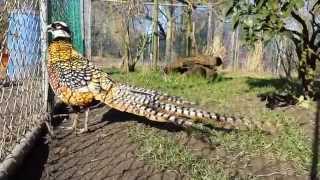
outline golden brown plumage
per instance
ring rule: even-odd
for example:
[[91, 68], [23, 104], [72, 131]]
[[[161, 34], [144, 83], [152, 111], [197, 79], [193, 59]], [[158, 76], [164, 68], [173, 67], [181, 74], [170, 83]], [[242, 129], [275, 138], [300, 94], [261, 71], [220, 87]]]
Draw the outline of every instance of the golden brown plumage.
[[[68, 27], [62, 22], [56, 22], [51, 25], [49, 29], [53, 34], [53, 40], [49, 47], [49, 53], [48, 70], [50, 83], [56, 94], [62, 101], [74, 107], [83, 107], [87, 109], [93, 100], [98, 100], [113, 108], [145, 117], [153, 121], [164, 122], [172, 122], [183, 127], [191, 127], [203, 129], [205, 127], [196, 123], [199, 122], [209, 122], [216, 125], [222, 126], [226, 125], [237, 128], [240, 123], [245, 124], [244, 119], [223, 116], [215, 113], [208, 112], [190, 107], [190, 102], [186, 101], [179, 97], [175, 97], [152, 90], [148, 90], [124, 84], [117, 83], [110, 78], [108, 74], [100, 70], [85, 58], [78, 54], [71, 46]], [[86, 111], [86, 119], [84, 132], [87, 128], [88, 111]], [[76, 125], [76, 119], [74, 122], [73, 129]]]
[[4, 52], [0, 52], [0, 80], [5, 80], [7, 75], [7, 69], [9, 62], [9, 54], [7, 49], [6, 48], [2, 51]]

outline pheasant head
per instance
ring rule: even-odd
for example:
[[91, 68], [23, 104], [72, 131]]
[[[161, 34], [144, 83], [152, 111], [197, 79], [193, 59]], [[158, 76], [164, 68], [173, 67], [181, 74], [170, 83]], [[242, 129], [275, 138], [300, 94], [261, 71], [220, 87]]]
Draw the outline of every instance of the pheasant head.
[[49, 46], [49, 63], [51, 63], [51, 64], [63, 61], [68, 61], [72, 60], [73, 52], [73, 50], [71, 42], [71, 32], [68, 26], [65, 22], [60, 21], [56, 21], [47, 26], [47, 31], [52, 34], [52, 41]]

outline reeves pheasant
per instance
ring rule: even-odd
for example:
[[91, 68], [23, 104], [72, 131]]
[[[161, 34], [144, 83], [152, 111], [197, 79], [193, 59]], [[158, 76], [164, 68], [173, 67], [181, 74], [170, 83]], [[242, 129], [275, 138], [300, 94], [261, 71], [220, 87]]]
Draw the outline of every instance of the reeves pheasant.
[[[56, 21], [48, 26], [48, 32], [52, 33], [52, 41], [49, 46], [49, 58], [47, 66], [49, 76], [50, 84], [56, 95], [65, 103], [71, 105], [76, 112], [79, 112], [80, 108], [86, 108], [84, 128], [80, 130], [81, 133], [88, 131], [88, 116], [90, 104], [95, 100], [97, 100], [104, 103], [112, 108], [122, 111], [145, 117], [152, 121], [165, 122], [171, 122], [179, 126], [186, 128], [197, 128], [202, 130], [207, 128], [201, 124], [207, 122], [222, 127], [228, 126], [236, 129], [239, 124], [246, 124], [243, 119], [223, 116], [215, 113], [204, 111], [199, 109], [193, 108], [191, 103], [179, 97], [169, 95], [152, 90], [150, 90], [119, 83], [112, 80], [108, 74], [95, 67], [89, 60], [82, 56], [73, 49], [71, 42], [71, 33], [66, 23], [60, 21]], [[76, 129], [78, 117], [73, 118], [73, 124], [72, 129]]]

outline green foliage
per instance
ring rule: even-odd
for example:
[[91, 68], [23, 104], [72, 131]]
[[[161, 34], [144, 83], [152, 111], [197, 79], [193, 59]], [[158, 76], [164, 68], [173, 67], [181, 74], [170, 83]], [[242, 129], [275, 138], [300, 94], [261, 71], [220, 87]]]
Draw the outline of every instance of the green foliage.
[[[319, 1], [310, 1], [308, 7], [303, 5], [308, 1], [298, 0], [257, 0], [253, 1], [242, 0], [238, 1], [234, 1], [227, 14], [233, 17], [234, 29], [241, 24], [245, 37], [246, 42], [252, 45], [255, 41], [260, 40], [267, 42], [278, 35], [283, 36], [287, 36], [296, 46], [295, 50], [299, 60], [298, 72], [303, 88], [303, 95], [305, 98], [314, 96], [313, 87], [313, 83], [315, 76], [314, 72], [316, 67], [317, 60], [320, 59], [317, 53], [320, 48], [320, 42], [317, 37], [319, 36], [320, 30], [320, 24], [316, 19], [319, 6]], [[293, 29], [286, 27], [294, 22], [301, 27]], [[308, 16], [304, 14], [308, 12]]]
[[282, 33], [287, 33], [284, 30], [286, 22], [291, 15], [291, 12], [297, 9], [302, 8], [304, 4], [304, 0], [288, 0], [284, 1], [272, 0], [258, 0], [254, 1], [240, 0], [234, 0], [232, 5], [227, 12], [226, 16], [232, 16], [233, 22], [233, 29], [241, 25], [241, 27], [244, 31], [245, 35], [245, 40], [251, 44], [252, 43], [259, 39], [266, 41], [270, 40], [272, 38], [276, 35]]

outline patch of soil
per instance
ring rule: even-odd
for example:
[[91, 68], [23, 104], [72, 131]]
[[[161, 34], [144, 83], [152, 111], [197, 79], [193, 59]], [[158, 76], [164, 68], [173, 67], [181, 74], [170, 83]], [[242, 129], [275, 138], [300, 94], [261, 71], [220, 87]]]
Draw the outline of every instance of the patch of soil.
[[75, 180], [82, 179], [149, 179], [153, 180], [172, 179], [189, 179], [186, 177], [176, 172], [169, 171], [165, 169], [161, 170], [147, 164], [138, 158], [135, 154], [138, 145], [132, 143], [128, 137], [128, 128], [144, 120], [133, 120], [131, 116], [126, 116], [126, 113], [116, 112], [108, 112], [107, 108], [94, 109], [90, 113], [90, 132], [85, 134], [78, 135], [62, 128], [72, 125], [69, 120], [65, 121], [55, 129], [56, 139], [50, 142], [49, 146], [50, 150], [48, 159], [45, 166], [41, 179], [44, 180], [75, 179]]
[[[142, 128], [157, 128], [159, 133], [165, 133], [175, 138], [177, 142], [189, 148], [195, 155], [199, 155], [208, 159], [212, 162], [223, 164], [229, 174], [235, 178], [245, 175], [258, 175], [259, 179], [308, 179], [308, 176], [296, 176], [293, 167], [287, 162], [281, 162], [263, 157], [254, 157], [247, 159], [242, 158], [245, 152], [240, 152], [236, 150], [232, 154], [228, 153], [218, 146], [214, 147], [208, 144], [207, 141], [199, 137], [190, 136], [179, 128], [171, 124], [155, 123], [140, 117], [102, 107], [90, 111], [89, 133], [78, 135], [63, 128], [70, 126], [72, 122], [66, 120], [56, 127], [54, 131], [57, 137], [49, 142], [48, 146], [44, 145], [39, 145], [42, 151], [33, 151], [27, 159], [19, 175], [20, 179], [39, 179], [43, 180], [82, 179], [133, 179], [170, 180], [191, 179], [184, 174], [177, 171], [171, 171], [167, 169], [159, 169], [143, 161], [136, 156], [138, 146], [129, 140], [128, 129], [133, 126], [139, 126]], [[37, 161], [39, 154], [41, 158]], [[80, 118], [83, 120], [83, 113]], [[38, 168], [32, 168], [33, 166]]]

